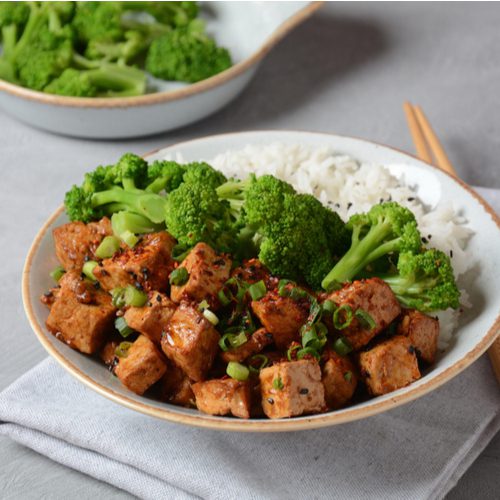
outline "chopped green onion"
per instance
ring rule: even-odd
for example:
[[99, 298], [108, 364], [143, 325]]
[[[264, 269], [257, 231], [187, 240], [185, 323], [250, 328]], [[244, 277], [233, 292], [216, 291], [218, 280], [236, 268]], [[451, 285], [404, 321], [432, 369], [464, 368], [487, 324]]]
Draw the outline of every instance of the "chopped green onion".
[[185, 284], [189, 279], [189, 274], [186, 268], [184, 267], [179, 267], [170, 273], [169, 282], [172, 285], [177, 286], [181, 286]]
[[291, 289], [290, 294], [290, 298], [292, 298], [292, 300], [297, 300], [307, 298], [309, 295], [306, 291], [297, 287]]
[[125, 318], [122, 315], [121, 317], [117, 317], [115, 320], [115, 328], [118, 330], [122, 337], [126, 338], [130, 335], [134, 333], [134, 331], [126, 322]]
[[[349, 305], [345, 304], [336, 309], [333, 315], [333, 321], [335, 329], [341, 330], [346, 328], [352, 323], [353, 313], [352, 309]], [[344, 321], [342, 322], [342, 315], [344, 316]]]
[[327, 336], [328, 332], [328, 330], [325, 324], [321, 322], [317, 322], [315, 325], [316, 331], [319, 339], [323, 339]]
[[322, 308], [318, 301], [314, 297], [310, 296], [309, 296], [311, 303], [309, 313], [308, 322], [312, 324], [318, 321], [321, 317], [322, 312]]
[[226, 291], [229, 295], [229, 298], [227, 294], [226, 296], [226, 292], [223, 287], [223, 289], [219, 290], [218, 294], [218, 298], [220, 302], [223, 306], [226, 306], [230, 304], [233, 298], [233, 297], [230, 291]]
[[118, 287], [120, 288], [115, 288], [111, 290], [112, 300], [112, 305], [117, 308], [121, 308], [125, 306], [126, 304], [124, 297], [125, 289], [126, 288]]
[[202, 311], [209, 308], [209, 303], [205, 300], [204, 300], [199, 303], [198, 308], [201, 312]]
[[[266, 356], [262, 354], [256, 354], [249, 359], [249, 365], [248, 367], [250, 371], [254, 373], [258, 373], [269, 364], [269, 358]], [[259, 367], [255, 367], [251, 364], [256, 361], [260, 361]]]
[[342, 356], [346, 356], [348, 354], [353, 350], [351, 345], [348, 340], [344, 337], [338, 337], [333, 344], [333, 348], [338, 354]]
[[328, 313], [333, 314], [337, 307], [335, 303], [334, 302], [330, 300], [326, 300], [322, 305], [322, 308], [325, 313]]
[[248, 291], [253, 301], [254, 300], [259, 300], [266, 295], [267, 291], [266, 286], [263, 280], [261, 280], [249, 286]]
[[95, 251], [96, 257], [103, 259], [112, 257], [120, 248], [120, 240], [115, 236], [106, 236], [101, 242]]
[[130, 348], [131, 348], [133, 344], [132, 342], [124, 341], [119, 344], [115, 349], [115, 355], [119, 357], [120, 358], [125, 358], [128, 356], [128, 352]]
[[88, 261], [84, 263], [82, 270], [83, 274], [91, 280], [96, 282], [96, 278], [93, 273], [94, 268], [99, 264], [95, 261]]
[[284, 385], [282, 380], [281, 377], [280, 377], [273, 379], [273, 388], [280, 391], [284, 389]]
[[135, 234], [128, 230], [127, 230], [120, 234], [120, 239], [125, 243], [131, 248], [132, 248], [136, 245], [139, 240], [139, 239]]
[[56, 282], [58, 282], [65, 273], [66, 272], [62, 266], [59, 266], [50, 272], [50, 277]]
[[314, 349], [310, 347], [306, 347], [301, 349], [297, 352], [297, 359], [299, 360], [303, 358], [307, 355], [311, 355], [317, 359], [318, 361], [320, 358], [320, 354]]
[[249, 340], [244, 332], [240, 332], [239, 334], [231, 333], [225, 333], [219, 341], [219, 345], [224, 352], [228, 351], [230, 349], [239, 347], [244, 344]]
[[315, 328], [314, 325], [305, 325], [304, 332], [302, 336], [302, 343], [303, 347], [305, 347], [312, 342], [314, 342], [318, 340], [318, 336]]
[[297, 344], [295, 345], [294, 345], [287, 350], [287, 357], [289, 361], [293, 361], [292, 356], [294, 351], [302, 349], [301, 348], [301, 346]]
[[363, 326], [367, 327], [371, 330], [372, 329], [376, 326], [376, 324], [374, 320], [370, 314], [366, 311], [362, 309], [357, 309], [354, 314], [355, 314], [356, 318], [361, 322]]
[[124, 300], [127, 305], [137, 307], [141, 307], [145, 305], [148, 299], [147, 294], [139, 290], [131, 285], [127, 285], [124, 292]]
[[249, 371], [248, 367], [237, 362], [230, 361], [227, 366], [226, 372], [230, 377], [239, 381], [246, 381], [249, 376]]
[[203, 312], [204, 317], [213, 325], [216, 326], [219, 322], [219, 318], [209, 309], [204, 309]]
[[350, 371], [346, 371], [348, 372], [344, 373], [344, 378], [347, 382], [351, 382], [352, 378], [352, 372]]

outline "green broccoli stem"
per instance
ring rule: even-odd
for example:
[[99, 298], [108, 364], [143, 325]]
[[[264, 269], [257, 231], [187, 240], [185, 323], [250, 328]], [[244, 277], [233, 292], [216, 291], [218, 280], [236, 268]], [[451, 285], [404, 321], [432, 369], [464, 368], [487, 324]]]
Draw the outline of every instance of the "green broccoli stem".
[[164, 198], [156, 194], [146, 194], [138, 190], [137, 192], [124, 190], [120, 188], [95, 193], [92, 197], [92, 205], [94, 208], [113, 203], [119, 203], [127, 207], [131, 211], [142, 215], [147, 218], [152, 222], [157, 224], [164, 222], [165, 202]]
[[168, 179], [167, 177], [158, 177], [148, 185], [145, 189], [145, 191], [152, 193], [158, 193], [165, 189]]
[[422, 294], [425, 294], [426, 290], [432, 289], [437, 283], [437, 279], [423, 279], [419, 280], [414, 278], [404, 278], [399, 275], [381, 275], [377, 276], [386, 282], [397, 296], [403, 296], [407, 295], [412, 296], [418, 296]]
[[121, 211], [113, 214], [111, 218], [113, 233], [118, 236], [120, 236], [127, 231], [129, 231], [134, 234], [143, 234], [158, 231], [164, 228], [164, 224], [154, 224], [147, 218], [141, 215], [125, 211]]
[[360, 240], [361, 227], [355, 226], [352, 233], [352, 242], [350, 248], [322, 281], [322, 287], [326, 290], [330, 290], [337, 285], [350, 281], [357, 275], [370, 263], [382, 256], [395, 250], [399, 242], [399, 238], [386, 242], [381, 245], [382, 241], [389, 236], [392, 230], [392, 225], [388, 222], [382, 221], [378, 224], [371, 227], [366, 235]]
[[144, 94], [146, 89], [146, 78], [144, 72], [136, 68], [109, 63], [102, 63], [100, 68], [89, 70], [88, 75], [92, 84], [99, 88], [110, 89], [105, 91], [104, 95], [113, 97], [126, 96], [134, 96]]
[[12, 63], [16, 44], [17, 40], [17, 27], [14, 23], [13, 25], [4, 26], [2, 29], [2, 58], [4, 58], [8, 61]]

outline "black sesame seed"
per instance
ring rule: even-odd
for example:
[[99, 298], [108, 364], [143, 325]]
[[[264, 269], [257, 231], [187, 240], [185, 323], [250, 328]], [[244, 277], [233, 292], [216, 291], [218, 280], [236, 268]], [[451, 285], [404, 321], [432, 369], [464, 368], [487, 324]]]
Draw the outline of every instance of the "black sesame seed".
[[97, 281], [93, 283], [93, 287], [98, 290], [99, 288], [100, 290], [100, 283]]
[[424, 244], [427, 244], [428, 243], [428, 239], [424, 237], [421, 238], [421, 239]]
[[339, 203], [335, 203], [335, 205], [333, 205], [337, 208], [340, 208], [340, 204]]
[[427, 237], [430, 241], [432, 237], [432, 236], [430, 233]]
[[410, 354], [414, 354], [415, 353], [415, 349], [413, 345], [410, 345], [408, 349], [408, 351]]
[[268, 398], [267, 401], [269, 404], [273, 405], [274, 403], [274, 399], [272, 398]]
[[304, 395], [308, 394], [309, 390], [307, 388], [304, 388], [300, 389], [299, 393], [302, 395]]
[[163, 301], [162, 300], [162, 297], [158, 294], [156, 297], [156, 301], [159, 302]]
[[379, 202], [381, 205], [384, 201], [384, 199], [382, 198], [380, 198]]
[[347, 205], [347, 210], [348, 210], [352, 207], [352, 203], [350, 201]]
[[273, 340], [274, 336], [273, 338], [273, 335], [267, 332], [266, 333], [265, 335], [267, 339]]
[[407, 201], [411, 202], [415, 200], [415, 198], [413, 197], [409, 197], [408, 196]]
[[451, 249], [449, 253], [451, 258], [453, 257], [453, 252]]

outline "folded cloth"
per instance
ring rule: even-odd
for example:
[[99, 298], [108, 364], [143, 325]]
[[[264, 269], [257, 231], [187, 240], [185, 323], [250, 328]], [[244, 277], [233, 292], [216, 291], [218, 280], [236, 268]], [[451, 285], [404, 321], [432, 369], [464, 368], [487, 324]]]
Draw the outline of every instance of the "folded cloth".
[[[273, 498], [381, 498], [386, 499], [443, 498], [500, 428], [500, 393], [487, 357], [483, 357], [463, 373], [442, 387], [416, 401], [386, 413], [363, 420], [319, 430], [278, 434], [251, 434], [222, 432], [181, 426], [154, 419], [116, 405], [79, 383], [50, 359], [43, 361], [0, 394], [0, 432], [56, 461], [114, 485], [142, 498], [239, 498], [244, 499]], [[500, 206], [500, 191], [480, 190], [498, 210]]]

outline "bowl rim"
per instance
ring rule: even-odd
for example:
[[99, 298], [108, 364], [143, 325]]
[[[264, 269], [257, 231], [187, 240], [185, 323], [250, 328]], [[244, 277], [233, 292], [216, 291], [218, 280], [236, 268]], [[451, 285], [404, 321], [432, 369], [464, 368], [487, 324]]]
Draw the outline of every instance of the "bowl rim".
[[[24, 309], [32, 329], [42, 345], [53, 358], [67, 371], [84, 384], [103, 396], [128, 408], [150, 416], [176, 423], [199, 427], [225, 431], [256, 432], [282, 432], [314, 429], [354, 421], [384, 412], [414, 400], [436, 389], [457, 375], [470, 365], [484, 353], [500, 333], [500, 308], [495, 320], [481, 340], [460, 359], [440, 373], [416, 387], [408, 386], [408, 390], [381, 401], [376, 400], [366, 408], [348, 407], [341, 412], [331, 412], [298, 419], [243, 419], [219, 418], [199, 412], [195, 414], [184, 414], [170, 410], [170, 405], [160, 408], [154, 407], [121, 394], [97, 382], [70, 361], [53, 346], [34, 312], [30, 290], [30, 274], [33, 261], [42, 240], [52, 224], [65, 211], [62, 204], [47, 220], [37, 234], [28, 252], [22, 274], [22, 296]], [[331, 133], [300, 130], [250, 130], [242, 132], [216, 134], [176, 143], [145, 153], [144, 157], [150, 156], [159, 151], [216, 138], [256, 133], [294, 133], [320, 135], [356, 140], [394, 151], [421, 162], [446, 175], [470, 193], [491, 217], [500, 231], [500, 218], [484, 199], [463, 181], [404, 151], [384, 144], [352, 136]]]
[[323, 5], [324, 1], [312, 1], [282, 22], [256, 51], [248, 57], [216, 75], [183, 88], [152, 93], [139, 96], [116, 98], [102, 97], [92, 98], [61, 96], [34, 90], [0, 79], [0, 90], [17, 97], [45, 104], [64, 107], [97, 109], [102, 108], [124, 108], [151, 105], [178, 100], [202, 93], [224, 84], [236, 78], [256, 64], [282, 39]]

